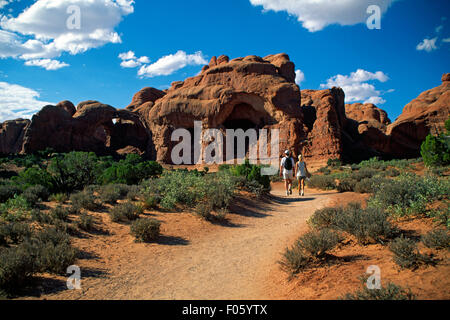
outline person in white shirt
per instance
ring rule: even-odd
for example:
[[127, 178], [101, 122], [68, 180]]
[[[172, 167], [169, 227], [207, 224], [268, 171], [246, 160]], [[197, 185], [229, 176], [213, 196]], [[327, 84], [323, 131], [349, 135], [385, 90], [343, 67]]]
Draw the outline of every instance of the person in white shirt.
[[294, 159], [290, 156], [290, 151], [286, 149], [285, 154], [285, 155], [281, 161], [280, 168], [280, 176], [282, 176], [285, 182], [286, 194], [288, 196], [293, 193], [292, 192], [292, 180], [294, 179], [295, 173], [295, 163]]
[[309, 174], [306, 164], [307, 163], [303, 161], [303, 156], [300, 154], [298, 157], [298, 161], [295, 167], [297, 174], [296, 176], [298, 181], [298, 188], [299, 194], [300, 196], [304, 196], [305, 181], [307, 177]]

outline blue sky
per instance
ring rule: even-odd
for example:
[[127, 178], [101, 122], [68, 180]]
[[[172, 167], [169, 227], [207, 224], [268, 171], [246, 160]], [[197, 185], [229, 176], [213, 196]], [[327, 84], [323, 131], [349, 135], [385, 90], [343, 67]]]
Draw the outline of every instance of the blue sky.
[[[75, 103], [93, 98], [121, 109], [129, 104], [134, 93], [147, 86], [163, 89], [169, 87], [170, 83], [197, 74], [205, 62], [215, 55], [225, 54], [232, 58], [254, 54], [260, 56], [283, 52], [287, 53], [305, 79], [297, 78], [302, 89], [321, 89], [336, 85], [344, 86], [348, 102], [373, 102], [387, 111], [392, 121], [400, 114], [404, 106], [422, 92], [439, 85], [442, 74], [450, 71], [450, 2], [446, 0], [350, 0], [343, 2], [327, 0], [319, 0], [313, 7], [308, 0], [233, 0], [228, 1], [200, 0], [186, 1], [110, 0], [0, 0], [0, 121], [20, 117], [28, 117], [45, 104], [67, 99]], [[368, 29], [365, 22], [369, 16], [365, 11], [369, 4], [378, 4], [382, 12], [381, 29]], [[70, 4], [80, 7], [80, 29], [67, 29], [67, 20], [75, 11], [66, 12]]]

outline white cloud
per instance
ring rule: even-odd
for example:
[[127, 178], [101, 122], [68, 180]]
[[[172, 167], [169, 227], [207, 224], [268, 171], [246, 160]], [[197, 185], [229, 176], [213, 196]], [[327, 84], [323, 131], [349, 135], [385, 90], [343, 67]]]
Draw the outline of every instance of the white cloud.
[[7, 0], [0, 0], [0, 9], [1, 9], [9, 4], [9, 1]]
[[133, 68], [146, 64], [150, 63], [149, 57], [143, 56], [139, 58], [138, 59], [133, 51], [129, 51], [119, 54], [119, 59], [123, 60], [122, 61], [120, 65], [124, 68]]
[[326, 84], [321, 84], [320, 87], [323, 88], [340, 87], [344, 90], [346, 103], [357, 102], [361, 101], [365, 103], [382, 104], [386, 102], [381, 96], [381, 92], [377, 90], [374, 85], [367, 82], [372, 81], [386, 82], [390, 79], [381, 70], [374, 73], [366, 71], [362, 69], [358, 69], [356, 72], [352, 72], [349, 76], [339, 74], [328, 79]]
[[250, 3], [255, 6], [263, 6], [265, 11], [271, 10], [276, 12], [285, 11], [289, 14], [296, 17], [298, 21], [302, 23], [303, 27], [307, 29], [311, 32], [319, 31], [331, 24], [348, 25], [352, 25], [360, 23], [365, 23], [369, 16], [366, 9], [371, 5], [377, 5], [381, 8], [381, 13], [384, 14], [395, 0], [343, 0], [339, 1], [335, 0], [250, 0]]
[[436, 43], [437, 39], [437, 37], [436, 37], [432, 39], [425, 39], [420, 43], [416, 46], [416, 50], [421, 51], [423, 50], [427, 52], [430, 52], [437, 49]]
[[35, 90], [18, 85], [5, 82], [0, 82], [0, 122], [18, 118], [31, 118], [32, 115], [40, 110], [44, 105], [54, 104], [52, 103], [39, 100], [40, 94]]
[[36, 66], [44, 68], [47, 70], [57, 70], [70, 65], [57, 60], [49, 59], [36, 59], [34, 60], [29, 60], [25, 62], [25, 65], [30, 66]]
[[[121, 39], [115, 29], [124, 17], [134, 11], [134, 0], [38, 0], [16, 17], [0, 15], [0, 57], [5, 58], [9, 57], [27, 60], [44, 59], [52, 59], [60, 56], [64, 51], [73, 55], [82, 53], [90, 49], [100, 47], [108, 43], [120, 43]], [[67, 22], [74, 12], [67, 12], [68, 6], [78, 6], [80, 10], [80, 29], [69, 28]]]
[[303, 82], [305, 80], [305, 76], [303, 72], [299, 69], [295, 71], [296, 78], [295, 79], [295, 83], [300, 86], [301, 82]]
[[446, 38], [442, 40], [442, 42], [449, 43], [450, 42], [450, 38]]
[[188, 54], [181, 50], [176, 53], [165, 56], [159, 59], [154, 63], [149, 65], [145, 65], [140, 68], [137, 75], [144, 77], [152, 77], [165, 75], [169, 75], [180, 69], [181, 69], [189, 65], [203, 65], [208, 63], [200, 50], [194, 54]]

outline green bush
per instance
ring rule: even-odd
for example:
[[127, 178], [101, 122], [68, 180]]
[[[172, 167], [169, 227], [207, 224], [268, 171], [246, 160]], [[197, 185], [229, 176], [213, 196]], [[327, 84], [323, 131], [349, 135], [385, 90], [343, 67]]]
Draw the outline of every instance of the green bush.
[[396, 227], [394, 227], [388, 219], [388, 215], [381, 209], [371, 208], [363, 209], [359, 203], [351, 203], [339, 213], [335, 216], [333, 228], [346, 232], [355, 236], [360, 243], [365, 244], [376, 242], [382, 243], [396, 235], [398, 231]]
[[206, 220], [211, 220], [213, 216], [212, 211], [213, 211], [213, 207], [211, 203], [209, 202], [201, 202], [197, 204], [195, 208], [195, 213], [200, 217]]
[[99, 207], [96, 201], [96, 197], [91, 193], [87, 191], [80, 191], [82, 192], [75, 193], [70, 196], [70, 200], [73, 206], [78, 208], [82, 208], [88, 210], [95, 210]]
[[335, 180], [333, 177], [329, 176], [322, 176], [316, 175], [311, 177], [309, 181], [307, 181], [307, 185], [312, 188], [315, 188], [325, 190], [329, 190], [336, 189], [336, 185]]
[[117, 185], [111, 184], [103, 186], [102, 186], [99, 191], [99, 198], [102, 203], [114, 204], [119, 200], [123, 198], [122, 192], [121, 191]]
[[283, 254], [283, 256], [279, 263], [284, 271], [292, 275], [297, 274], [308, 267], [310, 263], [310, 258], [303, 250], [303, 249], [298, 246], [298, 242], [290, 248], [287, 248]]
[[47, 201], [49, 197], [49, 193], [46, 187], [45, 187], [41, 185], [35, 185], [28, 188], [24, 191], [22, 195], [30, 205], [35, 206], [38, 202], [43, 201]]
[[327, 167], [322, 167], [318, 169], [317, 172], [322, 173], [324, 175], [329, 175], [331, 174], [331, 170]]
[[24, 220], [28, 218], [30, 214], [31, 208], [30, 204], [27, 201], [23, 196], [19, 196], [15, 195], [14, 197], [8, 200], [4, 203], [0, 204], [0, 214], [5, 220], [10, 221], [15, 221]]
[[400, 175], [400, 171], [394, 168], [391, 168], [387, 170], [386, 171], [387, 176], [392, 177], [396, 177]]
[[347, 293], [339, 299], [346, 300], [415, 300], [415, 296], [410, 289], [407, 290], [391, 282], [388, 283], [385, 287], [381, 287], [381, 289], [371, 289], [367, 288], [366, 281], [366, 277], [361, 277], [362, 284], [361, 289], [353, 293]]
[[431, 262], [429, 257], [420, 254], [418, 250], [417, 245], [413, 240], [406, 238], [402, 236], [397, 238], [391, 243], [390, 248], [394, 255], [393, 259], [396, 264], [403, 268], [416, 269], [422, 264]]
[[77, 220], [77, 225], [81, 230], [88, 231], [92, 231], [94, 228], [94, 218], [85, 212], [84, 213], [80, 215], [78, 222]]
[[374, 189], [373, 188], [374, 185], [379, 184], [385, 181], [387, 181], [386, 180], [380, 177], [375, 177], [371, 178], [365, 178], [355, 184], [354, 191], [358, 193], [372, 193]]
[[340, 236], [335, 232], [328, 229], [322, 229], [318, 231], [311, 231], [307, 233], [300, 237], [298, 241], [298, 246], [306, 253], [314, 258], [321, 258], [325, 257], [327, 252], [335, 248], [338, 243], [342, 240]]
[[352, 178], [344, 178], [343, 180], [342, 178], [337, 186], [337, 190], [340, 192], [353, 192], [355, 189], [355, 187], [358, 182], [358, 181]]
[[340, 168], [342, 165], [342, 163], [340, 159], [329, 159], [327, 162], [327, 166], [332, 168], [335, 169]]
[[9, 222], [11, 223], [1, 224], [0, 227], [0, 244], [3, 243], [3, 245], [14, 244], [19, 244], [32, 235], [32, 230], [28, 223], [18, 222]]
[[325, 208], [317, 210], [314, 213], [309, 219], [308, 221], [311, 226], [317, 229], [327, 228], [331, 228], [336, 226], [336, 217], [341, 214], [342, 214], [344, 208], [340, 207], [325, 207]]
[[13, 247], [1, 250], [0, 253], [0, 289], [8, 293], [16, 292], [26, 285], [35, 272], [36, 268], [34, 258], [21, 246], [17, 247]]
[[360, 180], [371, 178], [379, 173], [378, 171], [372, 168], [368, 168], [364, 167], [359, 170], [354, 172], [350, 175], [351, 178], [359, 182]]
[[6, 184], [8, 185], [0, 185], [0, 203], [3, 203], [12, 198], [16, 195], [20, 195], [22, 192], [22, 191], [18, 186], [10, 184]]
[[111, 221], [116, 222], [125, 222], [137, 220], [139, 217], [139, 215], [143, 213], [143, 208], [134, 204], [130, 202], [126, 202], [118, 205], [117, 206], [112, 208], [109, 213], [111, 218]]
[[377, 170], [384, 170], [387, 168], [387, 164], [384, 161], [380, 160], [376, 157], [363, 161], [358, 165], [362, 168], [369, 168]]
[[71, 152], [60, 156], [56, 156], [51, 159], [47, 170], [52, 176], [54, 184], [54, 190], [66, 192], [71, 192], [77, 190], [81, 190], [86, 186], [94, 184], [103, 169], [102, 164], [98, 157], [92, 152], [89, 153], [85, 152]]
[[18, 183], [23, 185], [30, 186], [40, 185], [44, 187], [48, 190], [52, 190], [54, 187], [54, 182], [53, 178], [50, 173], [46, 170], [42, 168], [37, 167], [34, 167], [23, 170], [19, 174], [15, 179]]
[[148, 242], [153, 241], [157, 239], [160, 233], [160, 221], [150, 218], [145, 219], [138, 219], [132, 223], [130, 230], [132, 235], [136, 237], [136, 241], [143, 242]]
[[51, 218], [55, 220], [57, 220], [68, 221], [69, 215], [68, 210], [63, 207], [59, 205], [56, 207], [51, 209], [49, 213]]
[[113, 164], [113, 165], [105, 170], [102, 174], [99, 179], [103, 184], [114, 183], [126, 184], [131, 185], [140, 183], [142, 180], [162, 174], [163, 170], [162, 166], [158, 163], [154, 161], [144, 161], [139, 155], [133, 154], [129, 154], [125, 159]]
[[229, 167], [229, 171], [233, 175], [237, 177], [245, 177], [248, 182], [254, 181], [262, 185], [265, 190], [270, 190], [270, 177], [266, 175], [261, 175], [261, 171], [263, 167], [261, 165], [257, 165], [251, 164], [249, 160], [245, 158], [245, 162], [242, 164]]
[[422, 237], [421, 241], [423, 242], [426, 247], [434, 249], [448, 249], [450, 246], [450, 236], [448, 230], [438, 229], [436, 230], [430, 231], [430, 232], [423, 236]]
[[370, 206], [378, 207], [388, 211], [391, 214], [400, 216], [425, 213], [427, 204], [435, 200], [439, 200], [450, 193], [450, 179], [441, 179], [431, 176], [419, 177], [413, 174], [402, 174], [398, 179], [386, 181], [379, 184], [373, 184], [374, 194], [369, 201]]
[[441, 166], [450, 164], [450, 142], [447, 136], [448, 136], [449, 132], [448, 131], [446, 135], [441, 133], [438, 137], [430, 134], [426, 137], [426, 140], [422, 143], [421, 148], [421, 155], [426, 166]]
[[68, 195], [65, 193], [58, 193], [51, 195], [49, 198], [50, 201], [53, 201], [62, 204], [68, 201], [69, 199]]

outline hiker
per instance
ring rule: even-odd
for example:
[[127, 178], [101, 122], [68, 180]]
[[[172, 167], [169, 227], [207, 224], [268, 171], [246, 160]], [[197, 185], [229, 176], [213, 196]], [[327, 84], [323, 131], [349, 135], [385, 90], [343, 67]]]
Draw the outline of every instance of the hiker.
[[310, 175], [308, 171], [307, 166], [305, 161], [303, 161], [303, 156], [300, 154], [298, 157], [298, 161], [295, 168], [297, 173], [296, 178], [297, 176], [298, 184], [298, 188], [299, 194], [300, 196], [304, 196], [304, 192], [305, 182], [306, 178]]
[[295, 173], [295, 163], [294, 159], [290, 156], [290, 151], [286, 150], [284, 156], [281, 161], [280, 168], [280, 176], [282, 176], [285, 182], [286, 194], [288, 196], [293, 193], [292, 192], [292, 180], [294, 179]]

